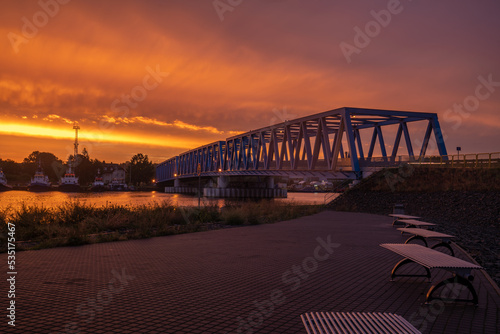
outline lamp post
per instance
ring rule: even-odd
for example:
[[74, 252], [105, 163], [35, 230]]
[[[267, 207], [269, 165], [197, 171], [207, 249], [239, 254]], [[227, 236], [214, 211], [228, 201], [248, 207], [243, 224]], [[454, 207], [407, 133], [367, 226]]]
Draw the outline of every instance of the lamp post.
[[199, 181], [198, 184], [198, 210], [200, 210], [201, 194], [201, 164], [199, 163], [198, 162], [197, 171]]
[[[459, 163], [460, 165], [460, 155], [461, 147], [456, 147], [457, 153], [457, 167], [458, 165]], [[465, 165], [465, 160], [464, 163]]]

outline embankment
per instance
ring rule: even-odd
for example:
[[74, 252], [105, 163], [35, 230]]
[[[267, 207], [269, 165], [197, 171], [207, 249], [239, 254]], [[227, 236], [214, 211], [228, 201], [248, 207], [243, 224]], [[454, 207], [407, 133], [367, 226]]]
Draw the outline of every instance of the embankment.
[[462, 169], [413, 167], [408, 165], [399, 169], [387, 169], [372, 175], [330, 203], [327, 207], [333, 210], [362, 212], [386, 215], [392, 213], [394, 204], [403, 204], [406, 214], [421, 216], [422, 220], [438, 224], [435, 230], [457, 236], [456, 242], [473, 256], [477, 262], [484, 266], [492, 278], [500, 285], [500, 169]]

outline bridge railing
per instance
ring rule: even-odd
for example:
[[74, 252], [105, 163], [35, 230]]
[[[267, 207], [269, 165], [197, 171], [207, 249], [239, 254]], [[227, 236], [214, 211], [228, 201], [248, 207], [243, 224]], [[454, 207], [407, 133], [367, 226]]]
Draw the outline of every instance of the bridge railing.
[[418, 157], [413, 157], [406, 155], [401, 155], [397, 156], [376, 157], [364, 158], [359, 157], [360, 166], [365, 167], [389, 167], [398, 166], [404, 163], [413, 163], [418, 160]]
[[428, 156], [420, 159], [415, 163], [419, 165], [435, 166], [439, 167], [462, 168], [500, 168], [500, 152], [494, 152], [492, 153], [464, 154], [460, 155], [456, 154], [455, 155], [437, 156]]

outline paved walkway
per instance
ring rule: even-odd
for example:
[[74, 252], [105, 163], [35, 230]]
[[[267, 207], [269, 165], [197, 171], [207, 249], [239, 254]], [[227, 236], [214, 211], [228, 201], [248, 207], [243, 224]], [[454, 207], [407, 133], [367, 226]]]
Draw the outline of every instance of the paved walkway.
[[[6, 324], [7, 284], [3, 283], [0, 299], [2, 312], [0, 332], [13, 333], [305, 333], [299, 315], [311, 311], [337, 311], [392, 312], [402, 315], [425, 333], [496, 333], [500, 332], [499, 295], [481, 273], [477, 272], [473, 283], [479, 294], [479, 307], [464, 304], [422, 306], [429, 284], [423, 278], [400, 278], [395, 282], [389, 282], [390, 270], [401, 257], [381, 247], [379, 243], [402, 243], [405, 239], [392, 225], [391, 217], [365, 214], [326, 211], [312, 216], [279, 223], [140, 240], [23, 252], [17, 253], [16, 312], [16, 330]], [[1, 270], [6, 275], [7, 254], [0, 254]], [[433, 280], [449, 273], [433, 270]]]

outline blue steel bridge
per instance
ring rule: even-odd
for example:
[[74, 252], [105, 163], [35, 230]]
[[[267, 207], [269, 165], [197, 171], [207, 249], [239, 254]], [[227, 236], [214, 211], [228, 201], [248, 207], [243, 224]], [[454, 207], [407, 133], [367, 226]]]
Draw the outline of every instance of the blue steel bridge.
[[[357, 108], [345, 107], [291, 120], [247, 132], [205, 145], [180, 154], [159, 164], [156, 170], [157, 184], [165, 186], [172, 185], [179, 187], [200, 178], [241, 177], [268, 177], [288, 177], [297, 178], [318, 177], [322, 179], [359, 179], [381, 168], [424, 159], [432, 136], [440, 156], [445, 157], [447, 153], [437, 114], [431, 113]], [[384, 130], [390, 128], [396, 133], [394, 141], [389, 144], [392, 149], [389, 153], [384, 138]], [[409, 123], [420, 123], [417, 133], [409, 133]], [[371, 138], [369, 145], [364, 145], [361, 135]], [[419, 147], [412, 147], [415, 142], [420, 143]], [[379, 155], [373, 156], [377, 146]], [[400, 146], [404, 152], [398, 156]]]

